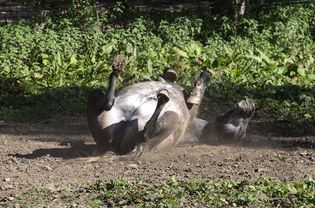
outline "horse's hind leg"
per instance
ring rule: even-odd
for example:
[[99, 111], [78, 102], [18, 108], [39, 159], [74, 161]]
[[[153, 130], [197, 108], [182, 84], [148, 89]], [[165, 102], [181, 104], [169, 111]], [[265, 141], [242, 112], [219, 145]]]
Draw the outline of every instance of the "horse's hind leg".
[[143, 141], [138, 143], [130, 154], [130, 155], [134, 156], [139, 157], [145, 152], [153, 150], [157, 148], [159, 149], [163, 149], [167, 148], [160, 143], [169, 138], [171, 140], [169, 145], [166, 146], [169, 147], [177, 142], [173, 139], [169, 137], [176, 137], [175, 133], [176, 129], [176, 125], [178, 125], [179, 118], [176, 112], [171, 111], [167, 111], [160, 115], [164, 105], [168, 102], [169, 98], [168, 99], [167, 91], [163, 90], [158, 95], [158, 103], [154, 113], [151, 118], [147, 123], [144, 128]]
[[232, 139], [236, 140], [245, 137], [247, 129], [248, 124], [254, 114], [255, 110], [255, 105], [253, 101], [249, 99], [245, 99], [238, 103], [235, 108], [231, 109], [217, 118], [214, 125], [210, 123], [206, 125], [203, 131], [203, 138], [206, 139], [212, 136], [216, 137], [218, 139]]
[[[149, 126], [145, 129], [145, 133], [144, 135], [145, 141], [143, 144], [145, 148], [143, 149], [146, 151], [158, 150], [163, 150], [168, 149], [172, 147], [177, 143], [176, 138], [177, 138], [176, 133], [176, 131], [179, 119], [178, 114], [172, 111], [167, 111], [157, 120], [155, 124]], [[163, 141], [168, 140], [167, 143]]]

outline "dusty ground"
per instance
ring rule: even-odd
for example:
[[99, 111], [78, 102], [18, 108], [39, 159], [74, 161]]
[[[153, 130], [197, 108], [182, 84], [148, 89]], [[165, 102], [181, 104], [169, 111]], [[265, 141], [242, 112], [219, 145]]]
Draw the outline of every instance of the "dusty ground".
[[237, 143], [212, 146], [206, 145], [188, 145], [176, 148], [172, 152], [155, 155], [150, 155], [149, 159], [142, 161], [140, 165], [135, 165], [117, 160], [94, 163], [84, 163], [72, 160], [79, 157], [86, 156], [95, 151], [96, 147], [88, 130], [85, 118], [61, 117], [37, 123], [8, 123], [1, 121], [0, 126], [0, 207], [21, 193], [32, 187], [55, 189], [71, 187], [94, 182], [98, 180], [117, 179], [143, 179], [151, 181], [168, 179], [172, 176], [185, 179], [190, 178], [210, 179], [219, 178], [228, 179], [232, 178], [239, 179], [254, 179], [262, 177], [286, 180], [296, 180], [315, 176], [315, 127], [293, 130], [285, 127], [283, 123], [273, 123], [269, 121], [257, 121], [252, 122], [250, 131], [247, 140]]

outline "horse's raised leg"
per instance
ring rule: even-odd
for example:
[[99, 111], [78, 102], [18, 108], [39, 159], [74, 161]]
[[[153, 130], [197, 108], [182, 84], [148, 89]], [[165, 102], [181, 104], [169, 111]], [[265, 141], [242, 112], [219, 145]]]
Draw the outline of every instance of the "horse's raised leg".
[[143, 141], [137, 144], [133, 150], [129, 155], [135, 156], [136, 157], [140, 157], [144, 152], [148, 152], [154, 150], [158, 146], [158, 150], [163, 149], [169, 148], [170, 146], [165, 147], [160, 143], [169, 138], [172, 142], [172, 137], [176, 137], [176, 126], [178, 123], [179, 118], [176, 112], [171, 111], [167, 111], [160, 115], [162, 110], [164, 106], [169, 100], [168, 96], [168, 92], [165, 90], [161, 90], [157, 96], [158, 98], [158, 102], [155, 111], [150, 119], [146, 124], [144, 128]]
[[220, 141], [220, 139], [225, 140], [237, 140], [245, 137], [247, 129], [248, 124], [254, 114], [255, 110], [255, 105], [253, 101], [249, 99], [245, 99], [238, 103], [235, 108], [231, 109], [218, 117], [217, 118], [214, 124], [209, 123], [204, 127], [203, 132], [203, 139], [206, 143], [207, 141], [211, 142], [211, 137], [214, 137]]
[[[155, 125], [145, 129], [145, 143], [144, 143], [146, 152], [147, 151], [158, 150], [165, 150], [173, 147], [176, 143], [176, 139], [177, 137], [176, 132], [179, 119], [178, 114], [172, 111], [167, 111], [157, 120]], [[166, 139], [170, 141], [166, 143], [164, 144], [160, 144]]]
[[104, 109], [104, 110], [108, 111], [111, 110], [112, 106], [114, 105], [115, 93], [115, 87], [116, 81], [123, 70], [123, 69], [125, 58], [123, 55], [117, 55], [119, 56], [115, 56], [112, 63], [112, 72], [109, 77], [109, 84], [105, 98]]
[[204, 72], [201, 73], [199, 77], [195, 82], [194, 87], [186, 100], [186, 104], [189, 111], [189, 117], [190, 115], [189, 121], [189, 125], [187, 131], [193, 131], [194, 125], [193, 125], [197, 116], [199, 109], [201, 103], [204, 96], [204, 94], [210, 80], [210, 77], [208, 73], [204, 71]]
[[[119, 74], [123, 71], [124, 59], [125, 59], [123, 55], [118, 55], [113, 59], [112, 68], [112, 72], [109, 77], [109, 86], [106, 93], [103, 89], [97, 89], [91, 92], [88, 99], [87, 106], [87, 114], [88, 124], [92, 135], [102, 152], [107, 152], [105, 151], [111, 150], [111, 138], [112, 132], [108, 130], [109, 131], [104, 131], [106, 125], [101, 127], [99, 124], [99, 120], [105, 119], [103, 118], [108, 117], [114, 117], [112, 114], [111, 116], [108, 114], [114, 113], [112, 109], [114, 104], [115, 94], [115, 83], [118, 78]], [[112, 124], [114, 119], [111, 119]]]
[[91, 92], [89, 96], [87, 106], [88, 112], [88, 116], [95, 113], [96, 112], [100, 112], [104, 110], [109, 112], [114, 104], [115, 92], [115, 87], [116, 81], [123, 70], [124, 61], [125, 59], [123, 55], [118, 55], [113, 59], [112, 68], [112, 72], [109, 77], [109, 83], [108, 88], [106, 93], [101, 89], [97, 89]]

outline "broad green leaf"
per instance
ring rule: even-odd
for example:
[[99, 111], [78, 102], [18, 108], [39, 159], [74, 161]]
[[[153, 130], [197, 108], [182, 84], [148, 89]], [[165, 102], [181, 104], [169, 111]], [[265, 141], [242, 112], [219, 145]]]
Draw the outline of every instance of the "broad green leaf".
[[133, 53], [133, 45], [131, 43], [127, 43], [126, 49], [127, 53], [131, 53], [129, 54]]
[[308, 75], [308, 78], [311, 80], [315, 80], [315, 74], [312, 74]]
[[233, 72], [234, 78], [237, 78], [239, 76], [240, 72], [237, 68], [234, 68]]
[[292, 185], [290, 185], [289, 184], [288, 189], [290, 192], [290, 194], [296, 194], [298, 192], [296, 188]]
[[153, 71], [152, 62], [150, 59], [147, 61], [147, 67], [150, 74], [152, 74]]
[[298, 67], [297, 71], [300, 76], [304, 77], [306, 74], [305, 73], [305, 69], [301, 67]]
[[176, 52], [176, 54], [180, 56], [185, 58], [189, 58], [186, 52], [176, 47], [173, 47], [174, 52]]
[[133, 54], [134, 57], [137, 57], [138, 53], [137, 52], [137, 47], [134, 47]]
[[102, 52], [106, 54], [110, 54], [112, 52], [114, 44], [113, 46], [113, 43], [110, 43], [102, 47]]
[[279, 67], [275, 70], [277, 70], [277, 73], [281, 75], [286, 73], [287, 71], [287, 67], [283, 66], [281, 67]]
[[202, 47], [200, 45], [196, 44], [195, 45], [196, 55], [199, 56], [201, 55], [202, 51]]
[[259, 54], [261, 59], [265, 61], [266, 63], [271, 64], [274, 62], [270, 59], [269, 58], [265, 53], [258, 49], [255, 50], [257, 50]]
[[70, 59], [70, 65], [74, 65], [78, 63], [77, 62], [76, 56], [77, 55], [73, 54]]
[[45, 66], [49, 65], [49, 61], [47, 59], [43, 59], [42, 62], [44, 66]]
[[62, 60], [60, 52], [58, 51], [56, 56], [57, 58], [57, 63], [60, 67], [62, 64]]
[[47, 54], [43, 53], [41, 55], [42, 59], [47, 59], [49, 56]]
[[224, 49], [226, 53], [229, 57], [232, 57], [233, 53], [232, 49], [228, 47], [227, 47], [225, 44]]
[[94, 54], [91, 58], [91, 63], [95, 64], [94, 63], [96, 62], [96, 58]]
[[307, 113], [305, 115], [304, 113], [304, 117], [307, 119], [310, 119], [314, 117], [308, 113]]
[[246, 58], [253, 59], [257, 61], [259, 63], [263, 62], [262, 61], [262, 58], [259, 57], [254, 55], [245, 55]]
[[41, 73], [36, 72], [33, 74], [34, 78], [39, 79], [43, 77], [43, 74]]

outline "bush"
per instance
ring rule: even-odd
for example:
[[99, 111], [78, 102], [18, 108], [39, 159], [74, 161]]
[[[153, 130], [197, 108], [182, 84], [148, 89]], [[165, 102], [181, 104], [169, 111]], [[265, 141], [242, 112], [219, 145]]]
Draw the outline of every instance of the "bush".
[[[69, 12], [64, 12], [64, 16], [57, 18], [47, 17], [39, 22], [22, 21], [12, 24], [8, 24], [0, 26], [0, 55], [1, 97], [13, 94], [38, 94], [54, 88], [79, 87], [105, 87], [107, 77], [111, 70], [111, 57], [122, 52], [127, 58], [126, 68], [124, 78], [134, 76], [134, 81], [145, 79], [154, 79], [167, 67], [176, 67], [181, 78], [179, 82], [189, 89], [192, 85], [196, 75], [202, 70], [208, 70], [213, 77], [211, 86], [206, 95], [206, 99], [211, 107], [229, 105], [244, 97], [252, 97], [256, 100], [260, 109], [272, 112], [291, 119], [311, 119], [314, 115], [315, 104], [312, 89], [315, 82], [314, 58], [315, 50], [314, 38], [315, 6], [305, 7], [288, 7], [262, 12], [258, 15], [249, 15], [236, 23], [226, 17], [218, 16], [199, 16], [182, 13], [168, 15], [147, 13], [143, 15], [138, 15], [125, 9], [124, 5], [120, 3], [113, 6], [111, 13], [105, 10], [102, 21], [95, 13], [95, 5], [88, 1], [74, 1], [67, 11], [77, 10], [73, 17], [69, 18]], [[129, 83], [122, 83], [121, 87]]]

